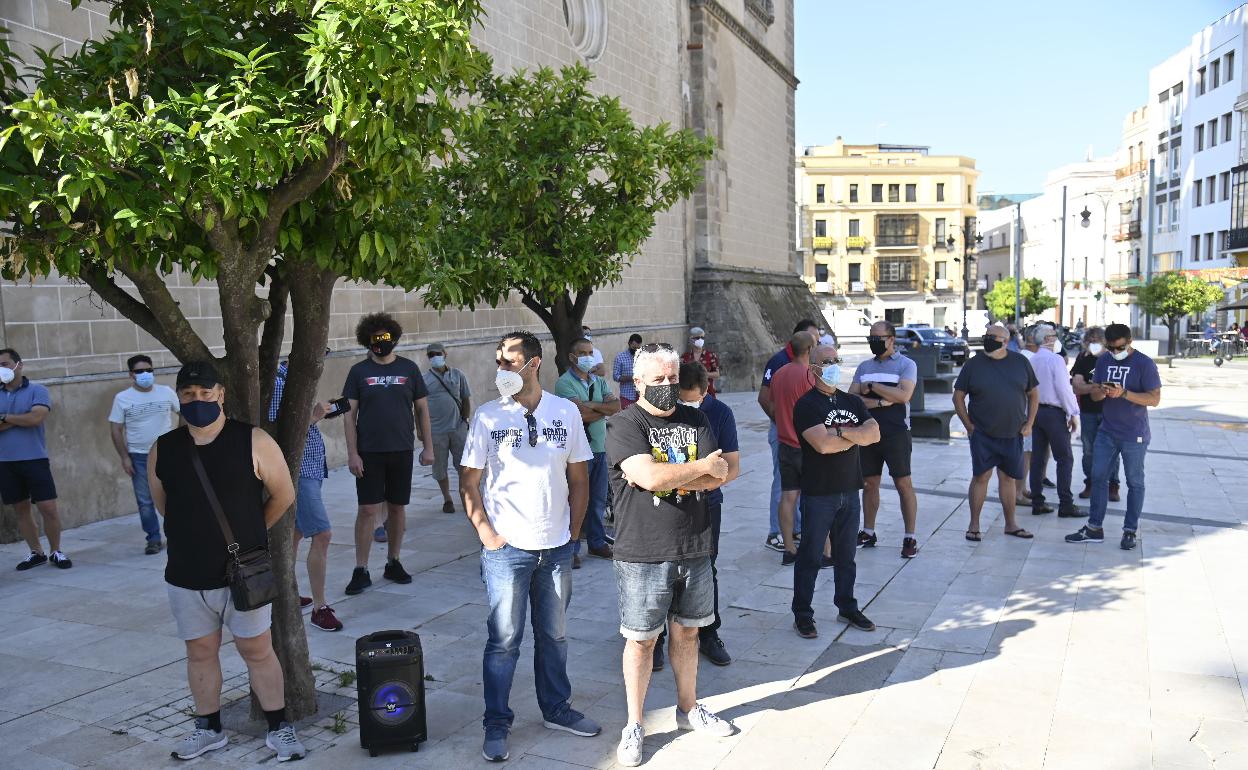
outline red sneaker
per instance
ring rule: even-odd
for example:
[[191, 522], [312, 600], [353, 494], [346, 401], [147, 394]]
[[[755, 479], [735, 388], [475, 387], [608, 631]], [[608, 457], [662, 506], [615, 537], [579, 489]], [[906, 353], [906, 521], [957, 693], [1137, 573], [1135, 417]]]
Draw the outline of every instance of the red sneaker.
[[311, 624], [322, 631], [340, 631], [343, 627], [342, 622], [337, 619], [331, 607], [325, 606], [314, 610], [311, 614]]
[[300, 604], [300, 609], [305, 608], [311, 605], [313, 601], [311, 597], [300, 596], [299, 600]]

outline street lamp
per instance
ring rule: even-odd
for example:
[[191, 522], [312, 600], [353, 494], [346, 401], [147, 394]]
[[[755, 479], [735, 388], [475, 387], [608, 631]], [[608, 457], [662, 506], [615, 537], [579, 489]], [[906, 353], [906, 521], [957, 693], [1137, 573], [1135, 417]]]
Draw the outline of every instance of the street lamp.
[[[1106, 276], [1106, 254], [1108, 238], [1108, 209], [1113, 200], [1113, 193], [1085, 192], [1081, 197], [1094, 197], [1102, 203], [1103, 209], [1103, 223], [1101, 265], [1101, 277], [1100, 286], [1097, 291], [1097, 302], [1098, 324], [1103, 325], [1105, 320], [1104, 293], [1104, 287]], [[1079, 215], [1081, 217], [1080, 226], [1084, 228], [1091, 228], [1091, 213], [1086, 204]], [[1085, 251], [1084, 262], [1084, 289], [1087, 293], [1088, 277], [1088, 258]]]
[[[962, 315], [962, 322], [961, 335], [964, 340], [970, 339], [967, 327], [967, 318], [968, 314], [967, 297], [970, 265], [976, 260], [971, 252], [982, 243], [982, 234], [975, 234], [973, 240], [965, 229], [954, 223], [950, 227], [962, 229], [964, 247], [962, 260], [954, 256], [954, 262], [962, 265], [962, 293], [961, 297]], [[947, 245], [951, 250], [956, 240], [950, 234], [946, 240]]]

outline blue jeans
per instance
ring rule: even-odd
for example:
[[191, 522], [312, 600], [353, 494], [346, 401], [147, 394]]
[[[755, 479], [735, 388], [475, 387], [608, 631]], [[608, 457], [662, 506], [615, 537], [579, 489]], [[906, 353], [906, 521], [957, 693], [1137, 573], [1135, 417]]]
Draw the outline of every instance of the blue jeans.
[[[781, 496], [781, 478], [779, 466], [779, 442], [776, 423], [772, 421], [769, 428], [768, 439], [771, 453], [773, 472], [773, 480], [771, 489], [770, 504], [769, 536], [781, 534], [778, 515]], [[802, 520], [800, 503], [794, 514], [794, 533], [800, 533], [802, 529]]]
[[511, 727], [514, 717], [508, 702], [524, 632], [526, 611], [531, 607], [531, 620], [534, 636], [534, 668], [537, 699], [545, 721], [557, 721], [568, 710], [571, 687], [566, 668], [567, 648], [565, 633], [565, 614], [571, 595], [572, 583], [571, 576], [573, 547], [570, 542], [556, 548], [537, 551], [519, 549], [508, 544], [495, 551], [481, 550], [481, 577], [486, 586], [490, 607], [487, 623], [488, 637], [483, 656], [484, 727], [500, 726]]
[[[601, 548], [607, 545], [604, 518], [608, 495], [608, 468], [605, 452], [597, 452], [588, 464], [589, 478], [589, 499], [585, 517], [582, 527], [582, 533], [590, 548]], [[580, 554], [580, 539], [573, 543], [573, 554]]]
[[[1098, 413], [1086, 413], [1081, 416], [1081, 431], [1080, 436], [1082, 448], [1082, 456], [1081, 461], [1085, 483], [1091, 484], [1095, 442], [1102, 420], [1102, 415]], [[1116, 459], [1111, 466], [1109, 479], [1111, 484], [1117, 485], [1120, 483], [1119, 470], [1119, 463]]]
[[801, 501], [806, 527], [803, 538], [799, 545], [794, 568], [792, 610], [796, 620], [813, 620], [814, 614], [812, 604], [816, 580], [822, 565], [823, 544], [831, 534], [832, 557], [834, 564], [834, 602], [840, 612], [853, 612], [859, 608], [853, 593], [856, 580], [856, 557], [857, 537], [861, 507], [859, 490], [850, 492], [816, 496], [804, 496]]
[[1126, 513], [1122, 530], [1136, 532], [1142, 510], [1145, 493], [1145, 479], [1144, 468], [1148, 442], [1124, 441], [1111, 436], [1107, 431], [1098, 431], [1093, 451], [1091, 502], [1089, 515], [1088, 526], [1094, 529], [1102, 528], [1107, 509], [1110, 469], [1116, 465], [1120, 456], [1128, 489]]
[[141, 525], [146, 535], [148, 542], [159, 542], [161, 538], [161, 530], [160, 521], [152, 500], [147, 473], [148, 454], [130, 452], [129, 456], [134, 470], [132, 484], [138, 508]]

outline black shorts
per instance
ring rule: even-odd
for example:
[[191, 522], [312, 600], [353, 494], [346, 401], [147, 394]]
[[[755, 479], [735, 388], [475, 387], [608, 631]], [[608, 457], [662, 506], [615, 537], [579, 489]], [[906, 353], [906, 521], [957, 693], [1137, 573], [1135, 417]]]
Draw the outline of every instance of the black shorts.
[[386, 452], [361, 452], [360, 456], [363, 462], [363, 476], [356, 479], [357, 499], [359, 505], [372, 505], [384, 502], [394, 505], [406, 505], [410, 502], [414, 454], [413, 450]]
[[996, 468], [1003, 472], [1008, 476], [1016, 480], [1024, 478], [1023, 438], [1019, 436], [1000, 438], [989, 436], [977, 429], [970, 436], [970, 445], [972, 457], [972, 472], [975, 477]]
[[867, 478], [881, 476], [884, 466], [887, 465], [890, 477], [894, 479], [911, 476], [912, 439], [910, 431], [882, 435], [879, 442], [858, 447], [862, 475]]
[[57, 499], [57, 494], [48, 459], [43, 458], [28, 460], [0, 462], [0, 500], [6, 505], [30, 500], [36, 503]]
[[780, 441], [778, 448], [778, 456], [782, 491], [797, 491], [801, 489], [802, 449], [791, 447]]

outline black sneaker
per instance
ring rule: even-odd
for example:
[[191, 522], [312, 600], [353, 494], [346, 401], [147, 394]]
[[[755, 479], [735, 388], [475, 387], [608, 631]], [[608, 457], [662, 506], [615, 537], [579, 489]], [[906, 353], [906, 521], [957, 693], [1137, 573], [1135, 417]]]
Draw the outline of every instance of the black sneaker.
[[1065, 536], [1065, 541], [1069, 543], [1083, 543], [1087, 542], [1094, 543], [1104, 543], [1104, 533], [1103, 529], [1094, 529], [1084, 525], [1078, 532]]
[[48, 560], [55, 566], [60, 569], [68, 569], [73, 566], [70, 558], [62, 552], [58, 550], [51, 553]]
[[795, 620], [794, 625], [796, 631], [799, 636], [806, 639], [813, 639], [818, 637], [816, 626], [812, 620]]
[[797, 557], [796, 553], [785, 551], [782, 556], [781, 566], [792, 566], [795, 562]]
[[716, 633], [712, 633], [699, 640], [699, 651], [704, 656], [713, 664], [719, 666], [727, 666], [732, 662], [732, 658], [727, 652], [724, 644]]
[[869, 534], [864, 531], [860, 531], [857, 536], [857, 545], [864, 548], [871, 547], [875, 547], [877, 543], [877, 537], [875, 533], [871, 533]]
[[782, 537], [778, 534], [769, 534], [765, 541], [765, 547], [778, 552], [782, 552], [785, 550]]
[[1076, 507], [1073, 503], [1059, 504], [1058, 516], [1062, 518], [1084, 518], [1088, 516], [1087, 512]]
[[1036, 502], [1033, 498], [1032, 507], [1032, 515], [1038, 515], [1052, 513], [1055, 509], [1051, 506], [1043, 502], [1044, 501]]
[[835, 563], [831, 556], [821, 556], [821, 569], [829, 569], [834, 567]]
[[159, 553], [163, 548], [163, 543], [158, 540], [154, 541], [147, 541], [145, 548], [144, 555], [154, 555]]
[[1136, 546], [1137, 540], [1135, 532], [1129, 531], [1124, 531], [1120, 543], [1120, 548], [1123, 550], [1133, 550]]
[[356, 567], [353, 572], [352, 577], [345, 590], [346, 595], [358, 595], [373, 584], [367, 568], [361, 567]]
[[848, 613], [842, 611], [838, 615], [838, 619], [849, 624], [862, 631], [874, 631], [876, 628], [875, 624], [871, 621], [858, 609]]
[[665, 664], [664, 655], [664, 644], [662, 640], [658, 640], [653, 648], [652, 663], [652, 672], [659, 672], [663, 670]]
[[15, 568], [19, 571], [24, 571], [43, 564], [48, 561], [48, 557], [44, 554], [32, 551], [28, 557], [19, 563]]
[[387, 563], [383, 572], [383, 577], [399, 584], [410, 584], [412, 581], [412, 577], [402, 566], [398, 559], [391, 559]]
[[1057, 487], [1055, 483], [1046, 477], [1042, 481], [1042, 486], [1044, 487], [1053, 488]]

